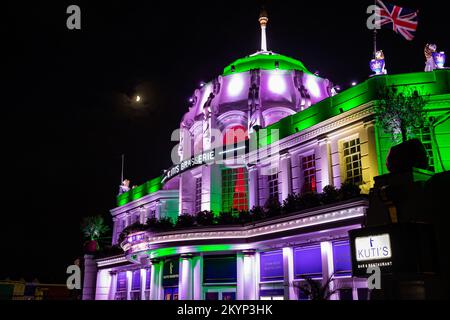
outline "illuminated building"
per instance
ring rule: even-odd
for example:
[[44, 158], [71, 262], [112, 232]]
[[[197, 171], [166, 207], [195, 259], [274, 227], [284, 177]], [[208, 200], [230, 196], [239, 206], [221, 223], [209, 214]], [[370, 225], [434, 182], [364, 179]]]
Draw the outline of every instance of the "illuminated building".
[[[179, 163], [167, 169], [163, 175], [118, 196], [117, 205], [111, 212], [114, 221], [113, 242], [123, 248], [124, 254], [93, 260], [86, 264], [85, 283], [93, 280], [97, 289], [84, 292], [85, 299], [163, 300], [168, 299], [309, 299], [292, 285], [304, 283], [306, 277], [325, 282], [333, 274], [332, 289], [337, 289], [330, 299], [366, 299], [368, 295], [366, 279], [352, 277], [348, 231], [363, 226], [368, 200], [363, 196], [323, 205], [305, 205], [302, 210], [245, 223], [179, 228], [164, 232], [144, 231], [132, 232], [119, 241], [120, 233], [129, 225], [144, 224], [149, 217], [177, 219], [178, 215], [209, 211], [218, 216], [220, 212], [237, 212], [265, 206], [269, 199], [277, 199], [281, 204], [292, 194], [322, 193], [325, 186], [331, 185], [340, 188], [345, 181], [360, 186], [362, 194], [367, 194], [373, 185], [373, 177], [387, 173], [385, 159], [393, 141], [374, 123], [373, 106], [377, 99], [377, 91], [381, 86], [395, 84], [401, 88], [416, 87], [430, 96], [426, 107], [428, 123], [426, 127], [414, 133], [422, 140], [430, 157], [430, 171], [439, 172], [450, 168], [450, 74], [448, 70], [391, 75], [378, 75], [336, 94], [332, 82], [313, 74], [299, 61], [267, 50], [265, 30], [268, 19], [263, 13], [260, 18], [262, 33], [261, 51], [236, 61], [226, 67], [221, 75], [197, 89], [190, 100], [189, 110], [182, 118], [180, 125]], [[214, 129], [222, 133], [221, 140], [218, 144]], [[220, 163], [216, 160], [224, 155], [230, 156]]]

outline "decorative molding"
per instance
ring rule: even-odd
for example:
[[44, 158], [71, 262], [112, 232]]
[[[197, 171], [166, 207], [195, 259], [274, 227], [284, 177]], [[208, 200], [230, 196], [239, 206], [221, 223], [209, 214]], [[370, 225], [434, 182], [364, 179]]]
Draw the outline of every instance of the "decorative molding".
[[126, 258], [126, 257], [122, 255], [120, 255], [116, 256], [98, 259], [96, 261], [98, 267], [102, 267], [119, 264], [120, 263], [125, 263], [129, 262]]

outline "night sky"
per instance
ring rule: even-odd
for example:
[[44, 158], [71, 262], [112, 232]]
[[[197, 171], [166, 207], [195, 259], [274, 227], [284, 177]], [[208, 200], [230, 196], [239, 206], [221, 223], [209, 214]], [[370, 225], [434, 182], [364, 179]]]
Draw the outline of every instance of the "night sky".
[[[114, 207], [120, 181], [121, 153], [126, 154], [125, 175], [134, 184], [140, 184], [158, 175], [171, 165], [170, 152], [175, 143], [170, 141], [171, 134], [188, 108], [188, 99], [201, 81], [208, 81], [221, 73], [224, 67], [236, 59], [255, 52], [259, 47], [259, 1], [104, 1], [8, 1], [3, 3], [1, 48], [6, 57], [2, 59], [2, 168], [1, 250], [0, 279], [6, 278], [31, 280], [36, 277], [42, 282], [65, 282], [65, 270], [82, 252], [80, 223], [83, 216], [102, 214], [110, 224], [109, 210]], [[353, 81], [363, 81], [370, 73], [368, 65], [372, 51], [372, 34], [366, 27], [366, 7], [373, 1], [269, 1], [268, 49], [301, 60], [311, 72], [319, 71], [320, 75], [345, 88]], [[448, 13], [435, 1], [395, 1], [396, 4], [419, 9], [419, 24], [415, 39], [411, 42], [390, 30], [380, 30], [378, 47], [384, 50], [389, 74], [424, 70], [423, 48], [426, 42], [436, 43], [439, 50], [450, 52]], [[82, 13], [82, 30], [74, 31], [66, 29], [66, 7], [71, 4], [80, 5]], [[129, 101], [136, 92], [143, 96], [144, 102], [139, 108]]]

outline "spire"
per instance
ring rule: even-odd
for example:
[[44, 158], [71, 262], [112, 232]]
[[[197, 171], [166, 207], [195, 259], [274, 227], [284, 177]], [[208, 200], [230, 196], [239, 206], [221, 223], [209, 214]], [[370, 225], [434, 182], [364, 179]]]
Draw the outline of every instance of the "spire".
[[266, 28], [269, 18], [268, 20], [268, 16], [267, 12], [263, 6], [260, 12], [259, 21], [261, 28], [261, 51], [265, 52], [266, 50], [267, 52], [267, 45], [266, 32]]

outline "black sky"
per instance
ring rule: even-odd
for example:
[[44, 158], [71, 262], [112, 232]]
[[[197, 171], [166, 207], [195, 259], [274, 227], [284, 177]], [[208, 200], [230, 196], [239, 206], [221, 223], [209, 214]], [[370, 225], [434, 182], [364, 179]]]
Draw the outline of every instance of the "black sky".
[[[255, 52], [259, 46], [258, 1], [84, 1], [33, 2], [7, 1], [1, 16], [6, 26], [2, 30], [3, 71], [2, 118], [2, 155], [3, 163], [0, 278], [38, 277], [41, 281], [64, 281], [66, 268], [81, 252], [80, 220], [83, 216], [101, 214], [109, 219], [109, 211], [114, 205], [120, 179], [120, 154], [126, 153], [126, 176], [135, 184], [140, 184], [160, 174], [161, 170], [170, 166], [171, 134], [188, 108], [187, 99], [202, 81], [207, 81], [218, 75], [233, 60]], [[366, 28], [366, 7], [373, 2], [369, 1], [269, 1], [268, 45], [270, 50], [301, 60], [311, 71], [319, 71], [321, 75], [346, 88], [352, 80], [363, 81], [370, 72], [368, 65], [372, 49], [372, 35]], [[435, 42], [440, 50], [450, 50], [447, 14], [436, 1], [394, 1], [398, 4], [419, 9], [419, 25], [415, 40], [409, 42], [390, 30], [382, 30], [379, 34], [379, 46], [384, 51], [389, 74], [424, 70], [423, 46], [428, 42]], [[66, 7], [71, 4], [80, 5], [82, 12], [82, 31], [69, 31], [66, 27]], [[143, 94], [147, 107], [135, 109], [127, 103], [127, 97], [137, 92]]]

